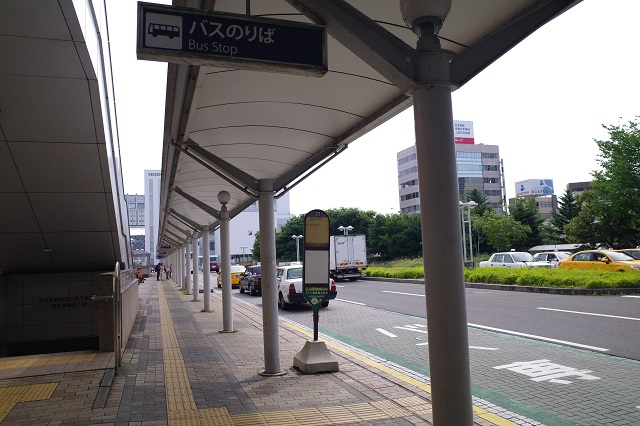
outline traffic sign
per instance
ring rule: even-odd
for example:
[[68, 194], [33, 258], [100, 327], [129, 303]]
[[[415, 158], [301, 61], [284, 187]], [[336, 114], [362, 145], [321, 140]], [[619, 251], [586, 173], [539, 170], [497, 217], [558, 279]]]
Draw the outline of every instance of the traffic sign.
[[137, 57], [140, 59], [205, 66], [228, 67], [236, 69], [248, 69], [262, 71], [272, 71], [309, 76], [322, 76], [327, 72], [326, 33], [324, 26], [289, 21], [234, 14], [207, 12], [197, 9], [138, 2], [138, 24]]
[[303, 294], [308, 303], [312, 305], [314, 312], [314, 341], [318, 341], [318, 327], [319, 317], [318, 313], [320, 306], [329, 298], [329, 243], [330, 239], [329, 232], [330, 224], [328, 215], [323, 210], [312, 210], [304, 217], [304, 233]]

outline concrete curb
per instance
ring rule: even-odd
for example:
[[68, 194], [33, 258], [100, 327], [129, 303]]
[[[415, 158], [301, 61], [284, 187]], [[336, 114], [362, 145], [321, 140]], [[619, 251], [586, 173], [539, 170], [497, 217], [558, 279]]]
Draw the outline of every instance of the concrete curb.
[[[621, 295], [640, 294], [640, 288], [617, 288], [595, 289], [561, 288], [527, 286], [496, 284], [472, 283], [465, 282], [465, 287], [470, 288], [522, 292], [539, 293], [565, 295]], [[424, 280], [418, 279], [404, 279], [375, 277], [362, 277], [363, 280], [392, 282], [416, 284], [424, 284]]]

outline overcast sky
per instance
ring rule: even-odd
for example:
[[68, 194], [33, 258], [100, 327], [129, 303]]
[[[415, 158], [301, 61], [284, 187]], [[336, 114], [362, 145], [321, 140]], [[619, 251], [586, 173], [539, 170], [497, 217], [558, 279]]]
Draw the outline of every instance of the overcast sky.
[[[498, 145], [504, 163], [507, 198], [515, 197], [515, 182], [528, 179], [553, 179], [556, 195], [562, 195], [567, 183], [591, 180], [591, 172], [596, 169], [598, 151], [593, 139], [604, 139], [608, 136], [602, 126], [628, 122], [640, 114], [639, 46], [640, 34], [637, 29], [637, 20], [640, 15], [640, 0], [584, 1], [533, 34], [453, 94], [453, 115], [456, 120], [474, 121], [475, 143]], [[107, 0], [125, 192], [143, 194], [143, 174], [145, 169], [160, 169], [166, 83], [166, 64], [136, 60], [135, 50], [137, 1]], [[351, 144], [347, 150], [291, 191], [291, 213], [305, 213], [313, 209], [352, 207], [384, 213], [398, 213], [399, 205], [396, 153], [414, 144], [413, 110], [409, 109]], [[319, 187], [332, 189], [318, 192]]]

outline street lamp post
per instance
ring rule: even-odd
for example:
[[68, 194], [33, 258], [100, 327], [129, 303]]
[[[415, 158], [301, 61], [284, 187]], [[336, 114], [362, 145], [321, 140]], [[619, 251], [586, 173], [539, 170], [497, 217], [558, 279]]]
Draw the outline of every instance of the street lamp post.
[[343, 231], [344, 235], [348, 235], [348, 232], [354, 229], [354, 227], [349, 225], [350, 226], [340, 226], [339, 225], [338, 230]]
[[242, 251], [242, 261], [244, 262], [246, 261], [245, 254], [245, 249], [247, 249], [247, 246], [242, 246], [240, 247]]
[[292, 238], [296, 240], [296, 261], [298, 262], [300, 261], [299, 256], [299, 240], [303, 238], [303, 235], [293, 235]]
[[[465, 224], [468, 224], [469, 240], [469, 261], [472, 266], [473, 264], [472, 234], [471, 223], [471, 210], [477, 206], [477, 203], [471, 200], [471, 201], [464, 203], [461, 200], [459, 203], [461, 210], [461, 217], [463, 240], [463, 254], [465, 263], [467, 262], [466, 239], [466, 235]], [[465, 209], [466, 211], [466, 215], [467, 219], [465, 219]]]

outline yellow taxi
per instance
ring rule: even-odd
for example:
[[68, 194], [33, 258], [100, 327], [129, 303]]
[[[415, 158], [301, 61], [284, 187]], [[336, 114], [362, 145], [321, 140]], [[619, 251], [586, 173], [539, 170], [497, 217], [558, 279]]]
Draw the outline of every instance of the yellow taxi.
[[[238, 287], [239, 285], [241, 275], [245, 273], [246, 269], [245, 266], [239, 265], [231, 265], [231, 281], [232, 287]], [[220, 289], [222, 286], [222, 275], [223, 271], [221, 269], [217, 276], [217, 285]]]
[[589, 250], [579, 252], [562, 261], [558, 264], [558, 268], [573, 269], [603, 270], [625, 272], [640, 272], [640, 261], [622, 252], [610, 250]]

